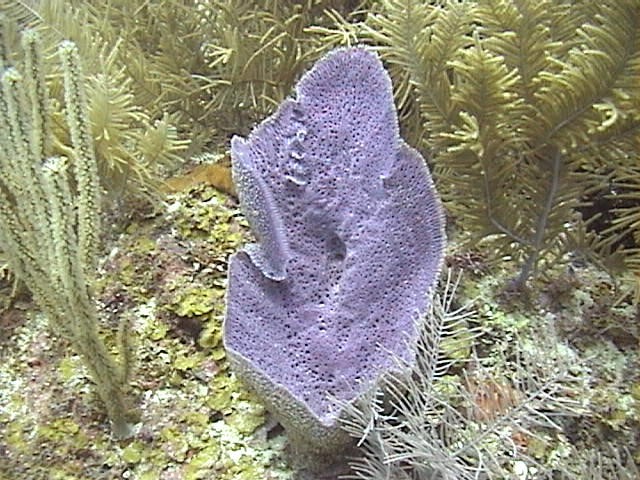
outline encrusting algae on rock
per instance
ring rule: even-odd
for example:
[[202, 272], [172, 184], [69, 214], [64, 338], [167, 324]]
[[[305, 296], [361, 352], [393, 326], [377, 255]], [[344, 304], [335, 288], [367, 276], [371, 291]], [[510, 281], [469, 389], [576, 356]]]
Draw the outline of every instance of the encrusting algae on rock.
[[[225, 196], [203, 184], [169, 197], [169, 212], [127, 225], [128, 234], [120, 238], [102, 269], [95, 290], [105, 322], [112, 323], [117, 316], [126, 315], [130, 320], [136, 359], [132, 373], [131, 394], [137, 401], [142, 415], [131, 440], [115, 441], [104, 426], [104, 418], [94, 395], [84, 379], [87, 374], [78, 358], [67, 347], [54, 349], [48, 346], [55, 342], [66, 345], [49, 331], [43, 316], [22, 310], [12, 315], [7, 336], [0, 340], [0, 424], [1, 478], [41, 480], [53, 478], [75, 479], [93, 478], [186, 479], [215, 478], [225, 480], [285, 480], [291, 476], [282, 459], [283, 437], [267, 438], [264, 407], [230, 374], [222, 345], [222, 320], [226, 257], [241, 245], [244, 228], [237, 209]], [[208, 238], [199, 228], [185, 227], [193, 218], [214, 218], [221, 228]], [[185, 229], [170, 227], [184, 222]], [[17, 306], [29, 307], [24, 299]], [[187, 327], [197, 323], [197, 330]]]

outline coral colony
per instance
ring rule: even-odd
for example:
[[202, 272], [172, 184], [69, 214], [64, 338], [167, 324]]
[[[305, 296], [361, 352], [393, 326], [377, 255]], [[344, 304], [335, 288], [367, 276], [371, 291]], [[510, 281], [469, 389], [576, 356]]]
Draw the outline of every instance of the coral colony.
[[445, 240], [440, 202], [422, 156], [400, 139], [390, 80], [377, 55], [363, 48], [333, 50], [300, 79], [295, 98], [284, 100], [277, 112], [257, 127], [247, 139], [236, 137], [232, 140], [233, 172], [243, 210], [257, 239], [231, 258], [225, 324], [225, 344], [236, 372], [256, 392], [279, 419], [298, 448], [311, 452], [325, 453], [345, 443], [338, 421], [341, 411], [338, 401], [352, 402], [368, 391], [381, 375], [396, 368], [393, 356], [412, 363], [419, 321], [429, 305], [429, 294], [439, 273]]

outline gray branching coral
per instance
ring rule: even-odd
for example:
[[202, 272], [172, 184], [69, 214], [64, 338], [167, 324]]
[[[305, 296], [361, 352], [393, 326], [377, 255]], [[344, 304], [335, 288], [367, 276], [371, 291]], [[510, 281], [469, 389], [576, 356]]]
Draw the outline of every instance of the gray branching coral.
[[[89, 123], [85, 87], [77, 47], [71, 42], [62, 42], [58, 51], [64, 76], [66, 116], [72, 144], [68, 157], [51, 156], [48, 89], [41, 66], [41, 52], [36, 34], [26, 31], [23, 36], [24, 62], [23, 73], [14, 68], [6, 68], [2, 76], [2, 93], [0, 100], [0, 165], [3, 175], [0, 179], [0, 242], [12, 270], [31, 291], [36, 302], [47, 316], [55, 332], [67, 338], [82, 358], [96, 384], [97, 390], [106, 407], [116, 436], [126, 436], [128, 431], [128, 409], [125, 399], [128, 366], [117, 362], [98, 333], [98, 313], [89, 288], [95, 273], [99, 226], [99, 184], [96, 161]], [[124, 351], [129, 346], [122, 344]]]

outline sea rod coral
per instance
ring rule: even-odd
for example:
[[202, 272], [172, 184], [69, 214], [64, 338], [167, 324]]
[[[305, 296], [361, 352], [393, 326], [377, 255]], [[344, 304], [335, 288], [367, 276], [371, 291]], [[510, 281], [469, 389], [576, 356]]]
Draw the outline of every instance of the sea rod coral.
[[[13, 67], [0, 71], [0, 232], [0, 247], [6, 255], [10, 268], [31, 292], [35, 302], [46, 315], [54, 331], [68, 340], [82, 359], [96, 385], [96, 390], [105, 405], [115, 437], [128, 437], [131, 433], [131, 424], [135, 418], [126, 396], [131, 351], [127, 336], [120, 335], [120, 355], [117, 359], [99, 334], [99, 315], [92, 292], [100, 226], [98, 172], [88, 118], [84, 78], [78, 48], [74, 43], [67, 41], [60, 44], [57, 54], [61, 61], [65, 90], [65, 117], [69, 126], [72, 147], [67, 158], [51, 154], [51, 125], [47, 113], [49, 99], [42, 62], [43, 53], [38, 35], [33, 31], [26, 31], [22, 40], [25, 57], [24, 73]], [[122, 333], [127, 329], [123, 322]]]
[[232, 140], [233, 172], [243, 210], [257, 240], [231, 257], [224, 337], [230, 360], [238, 375], [261, 397], [285, 428], [298, 456], [324, 463], [349, 441], [337, 424], [342, 412], [339, 402], [352, 402], [369, 390], [382, 375], [398, 367], [392, 356], [412, 363], [419, 321], [429, 305], [429, 295], [440, 270], [444, 244], [443, 219], [440, 203], [423, 158], [400, 138], [390, 79], [376, 55], [363, 47], [332, 51], [300, 79], [295, 98], [286, 99], [275, 114], [257, 127], [247, 139], [236, 137]]

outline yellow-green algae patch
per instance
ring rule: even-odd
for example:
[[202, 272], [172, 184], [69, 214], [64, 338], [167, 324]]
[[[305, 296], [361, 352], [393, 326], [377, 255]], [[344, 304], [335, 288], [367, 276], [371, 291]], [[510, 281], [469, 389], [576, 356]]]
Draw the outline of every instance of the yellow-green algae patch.
[[103, 407], [99, 402], [79, 358], [49, 328], [45, 319], [34, 311], [25, 312], [29, 319], [0, 341], [0, 478], [23, 479], [139, 479], [143, 480], [212, 479], [278, 480], [291, 477], [282, 459], [283, 437], [267, 439], [264, 408], [238, 383], [226, 364], [221, 333], [227, 258], [240, 246], [244, 229], [236, 206], [222, 195], [207, 187], [198, 187], [171, 197], [168, 212], [130, 225], [117, 243], [108, 246], [110, 253], [101, 270], [101, 276], [95, 287], [100, 302], [103, 332], [111, 341], [122, 317], [129, 319], [134, 361], [129, 394], [141, 417], [133, 438], [123, 442], [111, 439]]
[[177, 315], [189, 317], [203, 315], [212, 311], [214, 307], [215, 302], [220, 300], [224, 295], [224, 291], [197, 286], [180, 293], [175, 300], [175, 303], [170, 306]]

